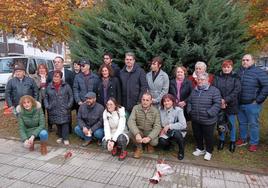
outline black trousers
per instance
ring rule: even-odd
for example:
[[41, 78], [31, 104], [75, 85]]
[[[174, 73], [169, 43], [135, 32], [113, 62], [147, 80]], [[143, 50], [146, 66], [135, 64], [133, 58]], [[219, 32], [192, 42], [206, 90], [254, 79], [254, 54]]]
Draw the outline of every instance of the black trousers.
[[162, 149], [167, 150], [170, 148], [171, 142], [172, 140], [176, 142], [179, 148], [179, 153], [183, 153], [184, 155], [184, 139], [180, 130], [169, 130], [168, 132], [168, 136], [170, 136], [166, 139], [161, 137], [159, 139], [159, 145]]
[[205, 140], [206, 151], [210, 153], [212, 153], [214, 144], [214, 133], [215, 125], [217, 124], [207, 125], [201, 124], [196, 122], [192, 122], [192, 128], [194, 137], [196, 141], [197, 147], [200, 150], [204, 150], [204, 142]]
[[57, 128], [58, 137], [61, 138], [63, 138], [63, 140], [68, 140], [69, 134], [69, 123], [64, 123], [66, 124], [56, 124]]
[[[118, 137], [116, 143], [114, 144], [118, 146], [118, 149], [119, 147], [122, 151], [126, 151], [125, 150], [127, 146], [127, 139], [125, 135], [124, 134], [120, 134]], [[102, 146], [104, 149], [107, 149], [107, 145], [108, 143], [104, 140], [103, 139]]]

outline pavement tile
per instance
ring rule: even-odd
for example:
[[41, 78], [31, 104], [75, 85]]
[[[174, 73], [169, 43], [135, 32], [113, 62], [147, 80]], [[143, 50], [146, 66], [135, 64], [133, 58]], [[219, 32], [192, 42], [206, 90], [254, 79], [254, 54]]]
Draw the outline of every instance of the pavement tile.
[[240, 173], [241, 172], [226, 171], [223, 172], [224, 176], [224, 179], [228, 181], [232, 181], [237, 182], [247, 183], [245, 175]]
[[137, 172], [136, 175], [137, 176], [146, 178], [150, 178], [155, 174], [156, 170], [157, 169], [151, 168], [146, 168], [140, 167]]
[[137, 171], [138, 173], [139, 167], [132, 166], [128, 165], [121, 165], [121, 166], [117, 171], [117, 173], [129, 175], [136, 175]]
[[109, 157], [110, 159], [110, 154], [106, 153], [100, 153], [97, 155], [92, 156], [92, 158], [90, 159], [102, 161], [104, 160], [108, 160]]
[[4, 176], [6, 176], [6, 177], [10, 178], [21, 179], [27, 175], [28, 174], [32, 172], [32, 170], [23, 168], [17, 168]]
[[11, 172], [12, 171], [16, 170], [18, 168], [13, 166], [7, 165], [1, 165], [0, 168], [0, 176], [3, 176]]
[[172, 182], [172, 183], [176, 184], [181, 187], [201, 187], [201, 177], [196, 176], [188, 174], [172, 173], [174, 174], [167, 175], [162, 177], [161, 180], [168, 182]]
[[52, 187], [56, 187], [64, 181], [67, 177], [65, 176], [54, 174], [49, 174], [49, 175], [45, 177], [40, 181], [39, 180], [38, 184]]
[[33, 187], [33, 184], [21, 181], [16, 181], [16, 182], [8, 186], [10, 188], [19, 188], [26, 187], [24, 188], [28, 187], [27, 188]]
[[19, 158], [16, 156], [9, 155], [7, 154], [3, 154], [5, 155], [1, 155], [0, 158], [0, 163], [5, 164], [10, 164], [11, 163], [12, 164], [11, 160], [12, 161], [13, 161]]
[[32, 161], [32, 159], [22, 158], [23, 157], [19, 158], [18, 158], [12, 161], [12, 165], [14, 166], [21, 167], [28, 166], [26, 165]]
[[91, 181], [85, 181], [82, 187], [83, 188], [91, 188], [89, 187], [96, 188], [103, 188], [107, 186], [104, 184]]
[[225, 180], [226, 188], [249, 188], [249, 185], [247, 183], [237, 182], [230, 181], [226, 181]]
[[176, 172], [179, 172], [180, 174], [184, 174], [200, 177], [201, 175], [201, 169], [200, 167], [184, 164], [178, 164], [180, 165], [176, 165]]
[[251, 185], [249, 186], [254, 185], [265, 186], [265, 182], [263, 182], [263, 180], [257, 175], [251, 174], [249, 175], [245, 175], [246, 179], [248, 183], [249, 184]]
[[224, 180], [220, 179], [213, 178], [207, 177], [203, 177], [202, 180], [202, 188], [224, 188], [226, 187], [225, 184]]
[[50, 174], [46, 172], [36, 171], [34, 171], [25, 176], [22, 180], [30, 183], [36, 183], [36, 184], [44, 178]]
[[88, 160], [89, 159], [74, 157], [76, 158], [71, 158], [68, 162], [69, 165], [79, 166], [80, 168], [80, 166], [87, 167], [91, 169], [99, 169], [103, 163], [102, 161], [90, 160], [92, 159]]
[[214, 178], [223, 179], [223, 172], [222, 170], [214, 169], [203, 169], [202, 171], [202, 175], [203, 177], [207, 177]]
[[90, 150], [84, 149], [77, 149], [75, 150], [74, 151], [75, 155], [76, 153], [76, 157], [88, 159], [91, 159], [98, 155], [98, 153], [89, 151]]
[[9, 185], [10, 185], [16, 181], [15, 179], [3, 177], [0, 176], [0, 187], [3, 188], [9, 187]]
[[82, 180], [75, 178], [69, 177], [65, 179], [61, 184], [56, 187], [61, 188], [80, 188], [84, 185], [85, 181], [86, 180]]
[[121, 186], [129, 187], [135, 177], [136, 176], [132, 176], [124, 174], [116, 173], [118, 174], [114, 174], [116, 175], [112, 177], [108, 184], [114, 185]]
[[38, 169], [42, 166], [46, 164], [44, 161], [36, 160], [32, 160], [24, 166], [26, 168], [36, 170], [34, 169]]
[[38, 169], [38, 170], [48, 172], [53, 172], [57, 169], [60, 168], [60, 165], [53, 164], [47, 163], [45, 164], [39, 168]]
[[106, 171], [105, 169], [101, 170], [96, 170], [92, 176], [90, 177], [89, 178], [90, 181], [94, 181], [95, 182], [107, 184], [114, 175], [115, 173], [110, 171]]
[[150, 183], [148, 178], [140, 177], [135, 177], [132, 182], [130, 186], [132, 188], [141, 188], [141, 187], [145, 188], [149, 188], [156, 187], [155, 185]]
[[53, 173], [63, 175], [69, 176], [75, 172], [79, 167], [75, 166], [68, 165], [64, 165], [56, 169], [55, 170]]
[[40, 151], [35, 148], [35, 151], [29, 152], [22, 156], [25, 158], [34, 159], [36, 159], [41, 156], [41, 153], [39, 152]]
[[92, 177], [93, 175], [96, 171], [95, 169], [90, 169], [86, 167], [80, 167], [69, 176], [75, 177], [81, 179], [86, 179], [86, 180], [90, 179], [91, 175]]
[[115, 163], [108, 161], [110, 162], [102, 162], [101, 167], [101, 168], [107, 170], [105, 171], [117, 172], [121, 165], [117, 163]]

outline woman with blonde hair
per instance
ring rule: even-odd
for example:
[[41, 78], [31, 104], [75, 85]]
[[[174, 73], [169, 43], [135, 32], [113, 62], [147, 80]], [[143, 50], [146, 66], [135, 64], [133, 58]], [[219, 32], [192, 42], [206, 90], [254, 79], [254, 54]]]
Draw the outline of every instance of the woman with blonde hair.
[[16, 108], [17, 111], [19, 115], [18, 114], [19, 131], [21, 138], [24, 144], [24, 147], [31, 149], [29, 150], [34, 150], [34, 139], [39, 138], [41, 142], [40, 149], [42, 155], [46, 155], [47, 153], [47, 146], [48, 134], [46, 130], [45, 129], [45, 121], [44, 114], [42, 110], [40, 102], [37, 101], [32, 97], [28, 95], [24, 95], [26, 96], [21, 97], [19, 104]]

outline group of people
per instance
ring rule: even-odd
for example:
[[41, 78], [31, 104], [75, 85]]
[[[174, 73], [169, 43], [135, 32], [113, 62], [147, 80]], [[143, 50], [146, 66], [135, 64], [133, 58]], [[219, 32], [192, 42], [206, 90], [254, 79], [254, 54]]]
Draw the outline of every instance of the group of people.
[[[103, 62], [98, 71], [98, 75], [92, 71], [90, 61], [84, 59], [73, 62], [74, 72], [63, 68], [64, 61], [60, 56], [54, 59], [55, 70], [50, 73], [44, 64], [39, 65], [35, 76], [27, 76], [23, 65], [19, 64], [14, 66], [14, 76], [8, 83], [6, 89], [6, 101], [9, 107], [16, 110], [18, 118], [21, 138], [26, 148], [33, 149], [35, 139], [41, 139], [41, 154], [47, 154], [46, 143], [49, 134], [45, 129], [45, 120], [43, 112], [47, 111], [48, 121], [48, 130], [51, 131], [54, 123], [57, 127], [58, 143], [69, 145], [69, 134], [72, 130], [72, 117], [71, 112], [74, 108], [77, 113], [77, 124], [73, 130], [83, 141], [82, 146], [87, 147], [94, 139], [114, 156], [118, 155], [118, 160], [124, 160], [127, 156], [126, 148], [131, 140], [135, 146], [134, 158], [140, 158], [145, 148], [149, 154], [153, 152], [156, 145], [168, 151], [174, 142], [178, 147], [177, 158], [181, 161], [184, 157], [185, 138], [187, 130], [187, 121], [191, 121], [193, 133], [196, 143], [196, 149], [193, 153], [194, 157], [204, 155], [205, 160], [211, 160], [214, 143], [214, 134], [221, 111], [226, 115], [227, 121], [225, 129], [219, 132], [218, 150], [223, 150], [225, 143], [225, 135], [230, 134], [229, 152], [234, 152], [236, 146], [246, 146], [249, 138], [249, 151], [255, 152], [259, 143], [259, 117], [262, 105], [268, 94], [268, 78], [267, 73], [255, 66], [252, 55], [248, 54], [243, 56], [241, 66], [235, 74], [233, 70], [233, 61], [225, 60], [222, 64], [222, 69], [220, 73], [214, 75], [206, 73], [207, 65], [200, 61], [196, 63], [194, 73], [188, 77], [186, 68], [182, 66], [175, 66], [173, 79], [170, 80], [168, 74], [163, 71], [164, 62], [161, 57], [154, 57], [150, 63], [150, 72], [146, 73], [135, 61], [135, 55], [130, 52], [125, 54], [125, 65], [121, 70], [112, 60], [111, 53], [104, 53]], [[236, 115], [239, 122], [239, 140], [236, 139]]]

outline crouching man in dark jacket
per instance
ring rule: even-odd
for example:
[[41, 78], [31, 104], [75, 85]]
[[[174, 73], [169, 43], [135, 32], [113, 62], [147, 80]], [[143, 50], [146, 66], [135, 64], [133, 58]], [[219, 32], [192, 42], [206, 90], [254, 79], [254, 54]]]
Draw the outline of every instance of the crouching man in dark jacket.
[[[221, 102], [221, 98], [220, 91], [215, 87], [210, 85], [208, 81], [209, 76], [207, 73], [203, 73], [197, 76], [197, 85], [191, 94], [188, 100], [187, 112], [191, 115], [193, 134], [195, 138], [197, 147], [193, 154], [194, 156], [198, 156], [205, 155], [204, 158], [206, 160], [210, 160], [212, 156], [213, 147], [214, 143], [213, 136], [218, 114], [220, 110]], [[206, 148], [204, 148], [203, 139], [205, 142]]]
[[101, 104], [97, 103], [96, 102], [96, 94], [93, 92], [89, 92], [85, 95], [86, 101], [86, 102], [80, 105], [77, 120], [78, 124], [75, 128], [75, 133], [80, 137], [84, 139], [86, 141], [81, 145], [84, 147], [88, 146], [91, 143], [93, 136], [97, 139], [100, 144], [104, 135], [103, 122], [103, 116], [104, 108]]

